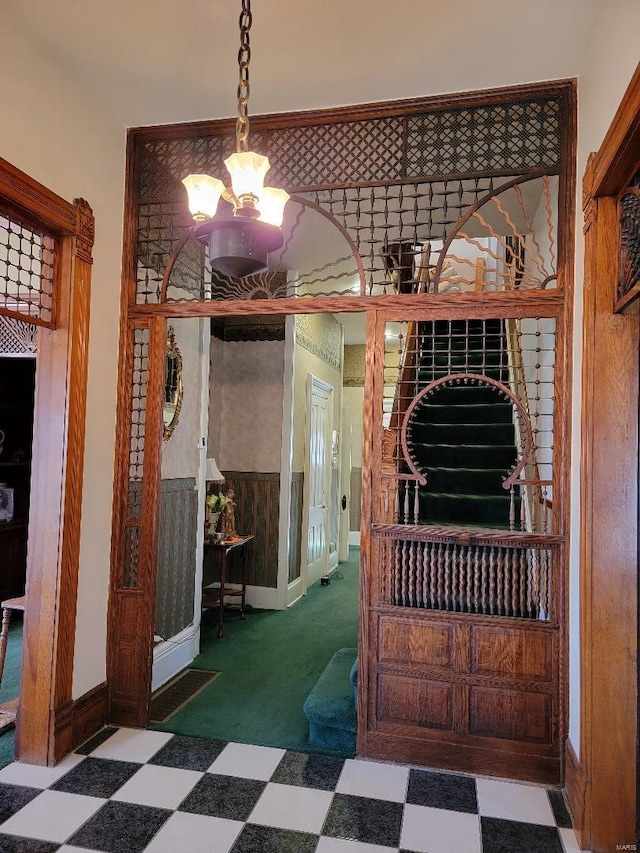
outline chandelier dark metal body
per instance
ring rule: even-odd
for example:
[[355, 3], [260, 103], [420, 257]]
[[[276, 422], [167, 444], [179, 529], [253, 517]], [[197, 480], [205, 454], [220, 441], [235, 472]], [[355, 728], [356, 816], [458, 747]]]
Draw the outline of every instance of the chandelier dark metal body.
[[[248, 150], [249, 122], [248, 116], [250, 45], [249, 33], [252, 21], [250, 0], [242, 0], [242, 9], [239, 20], [240, 32], [238, 102], [238, 115], [236, 125], [236, 152], [224, 161], [231, 177], [232, 187], [228, 189], [221, 180], [207, 175], [189, 175], [183, 181], [188, 193], [190, 210], [197, 224], [194, 229], [195, 236], [209, 245], [209, 263], [213, 269], [227, 276], [238, 278], [262, 272], [267, 269], [269, 253], [283, 245], [283, 237], [280, 227], [288, 195], [284, 190], [264, 186], [264, 178], [270, 166], [267, 157]], [[227, 203], [222, 211], [218, 210], [221, 196]]]

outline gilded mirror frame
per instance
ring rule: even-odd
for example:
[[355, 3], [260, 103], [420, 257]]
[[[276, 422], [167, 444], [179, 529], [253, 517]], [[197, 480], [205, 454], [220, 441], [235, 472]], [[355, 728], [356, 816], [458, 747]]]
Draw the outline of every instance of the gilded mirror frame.
[[168, 441], [171, 437], [178, 422], [183, 399], [183, 364], [181, 352], [175, 341], [175, 329], [170, 325], [167, 334], [165, 369], [165, 380], [163, 406], [163, 440]]

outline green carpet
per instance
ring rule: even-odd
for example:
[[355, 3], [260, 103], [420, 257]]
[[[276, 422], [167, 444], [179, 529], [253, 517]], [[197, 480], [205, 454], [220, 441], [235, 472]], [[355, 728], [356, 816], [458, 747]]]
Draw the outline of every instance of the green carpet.
[[[23, 622], [20, 614], [13, 612], [10, 625], [6, 659], [2, 681], [0, 688], [0, 704], [14, 699], [18, 695], [19, 691], [22, 645], [22, 630]], [[14, 760], [14, 739], [15, 729], [12, 728], [0, 735], [0, 768], [6, 766]]]
[[155, 730], [312, 752], [322, 751], [308, 743], [308, 719], [303, 712], [303, 704], [334, 653], [340, 648], [356, 646], [358, 633], [359, 549], [351, 548], [348, 562], [341, 563], [328, 586], [321, 586], [319, 582], [309, 589], [307, 596], [285, 611], [253, 611], [241, 622], [238, 611], [229, 609], [225, 615], [225, 638], [217, 639], [217, 612], [207, 610], [203, 615], [201, 634], [201, 653], [189, 667], [218, 671], [220, 675], [167, 723], [151, 726]]

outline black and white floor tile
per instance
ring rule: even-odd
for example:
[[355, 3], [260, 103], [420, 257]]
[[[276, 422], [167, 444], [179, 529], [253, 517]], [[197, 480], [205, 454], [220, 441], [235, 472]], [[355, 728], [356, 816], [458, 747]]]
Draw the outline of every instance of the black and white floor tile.
[[179, 736], [161, 732], [108, 728], [53, 769], [15, 763], [0, 770], [0, 850], [4, 853], [193, 853], [578, 853], [578, 848], [561, 792], [539, 786], [418, 769], [396, 764], [295, 753], [280, 749]]

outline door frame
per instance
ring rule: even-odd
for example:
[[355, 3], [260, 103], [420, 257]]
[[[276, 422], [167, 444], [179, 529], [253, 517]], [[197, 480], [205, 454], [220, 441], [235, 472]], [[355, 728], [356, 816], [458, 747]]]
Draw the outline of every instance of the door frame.
[[638, 619], [638, 386], [639, 378], [640, 304], [637, 300], [616, 308], [619, 258], [619, 219], [617, 197], [640, 167], [640, 68], [639, 64], [599, 150], [590, 156], [583, 181], [585, 233], [583, 404], [583, 435], [581, 469], [580, 600], [581, 663], [580, 742], [579, 757], [567, 742], [567, 792], [582, 848], [602, 850], [635, 843], [637, 799], [637, 738], [638, 728], [637, 663], [634, 659]]
[[[41, 328], [38, 337], [26, 594], [19, 708], [16, 724], [16, 760], [37, 764], [54, 764], [83, 739], [72, 697], [83, 478], [92, 250], [95, 227], [93, 214], [87, 202], [78, 198], [71, 204], [0, 157], [0, 205], [31, 225], [40, 227], [56, 238], [56, 258], [53, 283], [55, 314], [49, 328]], [[0, 313], [19, 316], [1, 308]]]

